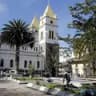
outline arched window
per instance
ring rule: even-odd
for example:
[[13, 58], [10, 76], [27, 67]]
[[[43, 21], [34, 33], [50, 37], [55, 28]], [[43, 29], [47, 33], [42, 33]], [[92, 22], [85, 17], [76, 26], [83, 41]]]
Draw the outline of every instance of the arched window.
[[13, 67], [13, 60], [11, 58], [10, 63], [10, 67]]
[[54, 39], [54, 31], [49, 31], [49, 39]]
[[34, 46], [34, 50], [35, 52], [35, 48]]
[[27, 61], [25, 59], [24, 64], [24, 68], [28, 67], [27, 66]]
[[54, 31], [51, 31], [52, 39], [54, 39]]
[[42, 46], [41, 48], [41, 52], [43, 50]]
[[51, 31], [49, 31], [49, 39], [51, 39]]
[[36, 47], [36, 53], [38, 51], [38, 47]]
[[1, 42], [0, 44], [0, 49], [1, 47]]
[[37, 61], [37, 68], [40, 68], [40, 61]]
[[1, 67], [5, 66], [4, 65], [4, 59], [1, 59], [0, 66]]
[[29, 64], [32, 64], [32, 61], [30, 59]]

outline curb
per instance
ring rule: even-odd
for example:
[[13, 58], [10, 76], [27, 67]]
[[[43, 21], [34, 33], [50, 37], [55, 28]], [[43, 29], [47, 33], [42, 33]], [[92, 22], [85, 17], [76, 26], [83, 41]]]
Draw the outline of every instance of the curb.
[[32, 83], [28, 83], [26, 86], [29, 88], [30, 88], [41, 91], [41, 92], [48, 93], [49, 88], [48, 88], [44, 86], [42, 86], [36, 85]]
[[60, 91], [62, 90], [58, 88], [50, 89], [44, 86], [42, 86], [36, 85], [32, 83], [28, 83], [26, 86], [28, 87], [26, 88], [29, 88], [37, 90], [42, 92], [48, 94], [55, 96], [74, 96], [72, 94], [68, 94], [67, 92], [67, 95], [64, 91]]
[[28, 84], [28, 82], [24, 81], [22, 81], [10, 78], [12, 79], [9, 79], [19, 84]]

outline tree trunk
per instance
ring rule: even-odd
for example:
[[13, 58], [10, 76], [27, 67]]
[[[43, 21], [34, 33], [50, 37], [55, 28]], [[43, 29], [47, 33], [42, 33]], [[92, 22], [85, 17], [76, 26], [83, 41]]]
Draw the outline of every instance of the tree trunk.
[[20, 54], [19, 50], [19, 46], [16, 46], [16, 57], [15, 58], [16, 68], [17, 74], [19, 71], [19, 54]]

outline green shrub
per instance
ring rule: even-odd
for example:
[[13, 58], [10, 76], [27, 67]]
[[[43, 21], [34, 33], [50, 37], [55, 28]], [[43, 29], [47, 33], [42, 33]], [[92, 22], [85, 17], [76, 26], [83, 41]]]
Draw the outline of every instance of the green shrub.
[[24, 81], [27, 80], [32, 80], [32, 78], [26, 77], [17, 77], [13, 79]]
[[51, 84], [47, 84], [47, 86], [46, 87], [50, 89], [52, 89], [56, 87], [56, 84], [52, 83]]
[[79, 94], [80, 92], [80, 90], [76, 89], [73, 90], [74, 89], [72, 89], [68, 91], [75, 94]]
[[83, 83], [82, 88], [90, 88], [90, 84], [84, 84]]
[[61, 87], [61, 91], [65, 91], [65, 88], [63, 87]]
[[22, 80], [27, 80], [23, 77], [21, 78], [16, 77], [18, 78], [14, 78], [14, 79], [24, 81]]

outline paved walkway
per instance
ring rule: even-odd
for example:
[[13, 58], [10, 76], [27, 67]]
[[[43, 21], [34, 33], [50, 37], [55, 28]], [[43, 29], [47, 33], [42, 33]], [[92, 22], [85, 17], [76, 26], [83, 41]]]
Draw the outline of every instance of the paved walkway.
[[26, 89], [25, 85], [20, 85], [11, 81], [5, 80], [0, 80], [0, 96], [50, 96], [52, 95], [47, 95], [41, 92], [27, 88]]
[[[53, 96], [51, 95], [47, 95], [41, 92], [27, 88], [26, 87], [23, 83], [23, 86], [21, 83], [21, 85], [16, 83], [9, 80], [6, 80], [6, 78], [2, 78], [1, 80], [0, 78], [0, 96]], [[85, 79], [84, 77], [83, 79], [81, 78], [77, 79], [70, 81], [76, 84], [76, 82], [78, 82], [82, 84], [83, 83], [91, 83], [95, 82], [96, 84], [96, 78], [95, 81], [92, 77], [91, 79], [89, 78]], [[59, 84], [63, 84], [62, 79], [63, 78], [53, 78], [53, 81], [59, 83]], [[64, 94], [67, 92], [63, 92], [65, 93], [61, 96], [70, 96], [72, 95]], [[46, 77], [45, 79], [47, 79]]]
[[[96, 78], [74, 78], [76, 79], [72, 79], [71, 82], [72, 83], [78, 83], [82, 84], [89, 83], [96, 83]], [[54, 82], [59, 84], [63, 84], [63, 78], [50, 78], [53, 79]], [[45, 79], [47, 79], [46, 77]]]

